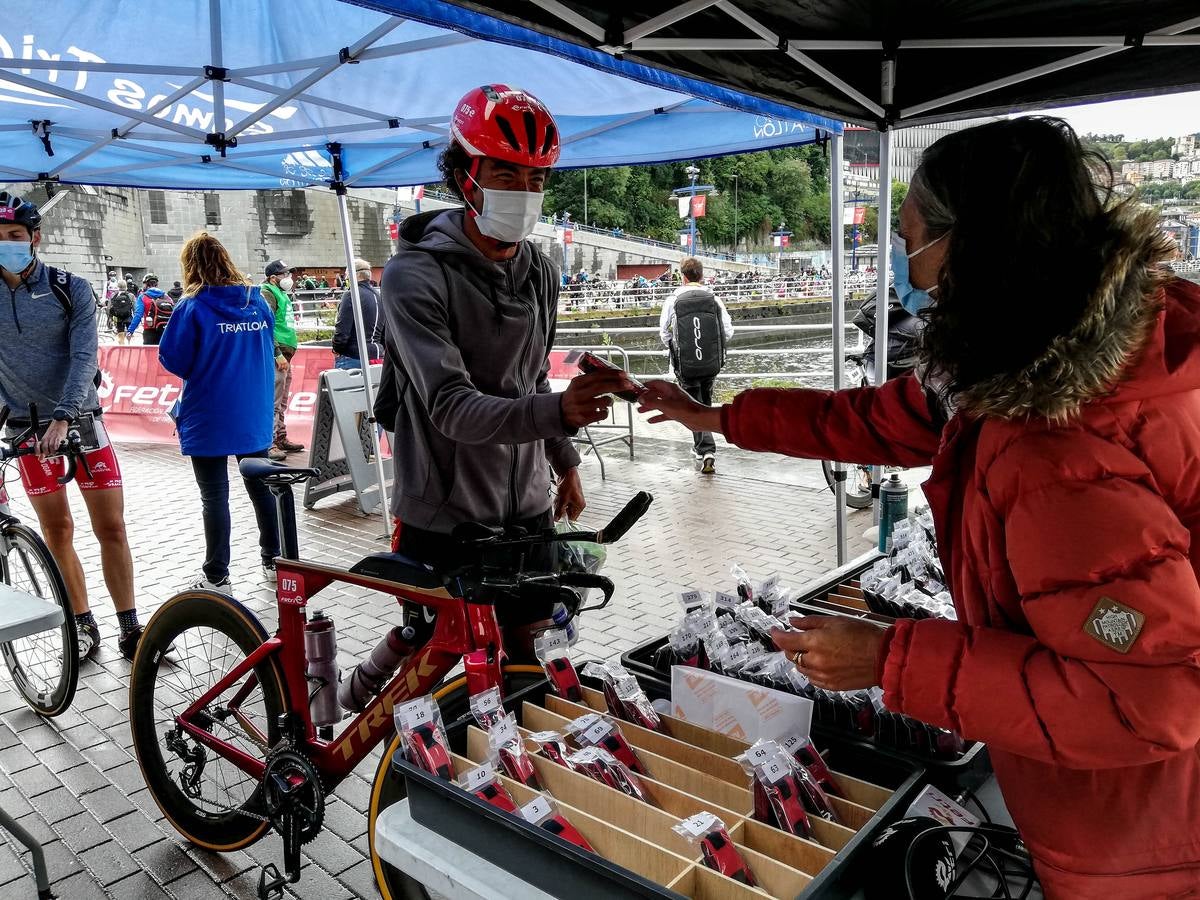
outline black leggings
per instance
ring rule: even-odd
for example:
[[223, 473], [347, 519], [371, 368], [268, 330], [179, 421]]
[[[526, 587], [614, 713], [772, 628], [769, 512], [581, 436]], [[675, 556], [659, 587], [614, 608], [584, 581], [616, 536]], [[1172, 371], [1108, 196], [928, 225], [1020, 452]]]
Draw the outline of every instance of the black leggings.
[[[229, 506], [228, 456], [192, 456], [191, 461], [201, 496], [206, 546], [206, 554], [203, 570], [206, 579], [215, 583], [229, 577], [231, 521]], [[254, 508], [258, 525], [261, 556], [264, 561], [272, 560], [279, 554], [279, 536], [274, 499], [268, 487], [261, 482], [243, 479]], [[247, 458], [266, 458], [268, 450], [264, 449], [258, 452], [237, 455], [237, 461]]]

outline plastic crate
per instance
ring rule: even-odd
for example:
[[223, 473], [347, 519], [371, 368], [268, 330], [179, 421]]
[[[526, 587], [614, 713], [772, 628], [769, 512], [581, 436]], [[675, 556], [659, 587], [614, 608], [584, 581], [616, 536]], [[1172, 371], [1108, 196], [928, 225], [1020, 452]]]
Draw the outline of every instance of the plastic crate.
[[[637, 800], [538, 758], [539, 775], [564, 814], [607, 858], [584, 851], [396, 758], [392, 776], [405, 780], [413, 819], [548, 893], [569, 900], [582, 898], [693, 897], [703, 900], [749, 900], [765, 896], [704, 868], [682, 852], [666, 823], [717, 804], [679, 789], [680, 781], [725, 799], [750, 791], [695, 768], [693, 778], [676, 759], [651, 752], [649, 745], [680, 758], [715, 759], [705, 741], [724, 748], [732, 740], [682, 723], [678, 731], [699, 743], [675, 741], [621, 722], [622, 731], [656, 778], [645, 781], [656, 801], [653, 814]], [[832, 769], [842, 776], [856, 797], [878, 797], [875, 807], [859, 807], [860, 821], [853, 830], [824, 823], [818, 837], [827, 847], [799, 840], [758, 822], [742, 822], [752, 803], [736, 811], [738, 822], [730, 833], [752, 867], [777, 885], [791, 885], [795, 889], [770, 895], [808, 900], [848, 900], [860, 889], [861, 856], [879, 830], [902, 815], [925, 781], [922, 769], [908, 761], [883, 759], [852, 745], [830, 744], [826, 755]], [[574, 706], [556, 697], [539, 698], [535, 690], [507, 703], [534, 731], [589, 708], [603, 708], [603, 695], [589, 688], [584, 705]], [[457, 769], [476, 764], [486, 751], [485, 737], [465, 718], [446, 727]], [[519, 804], [532, 795], [522, 785], [505, 783]], [[819, 869], [797, 860], [800, 856], [821, 860]], [[789, 855], [800, 877], [790, 877]], [[848, 802], [838, 809], [859, 806]]]

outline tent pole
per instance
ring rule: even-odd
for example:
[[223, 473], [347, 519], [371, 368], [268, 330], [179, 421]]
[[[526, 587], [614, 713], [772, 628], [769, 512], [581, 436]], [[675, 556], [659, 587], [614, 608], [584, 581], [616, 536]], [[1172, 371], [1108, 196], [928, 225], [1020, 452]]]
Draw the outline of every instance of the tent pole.
[[[843, 166], [843, 136], [839, 133], [831, 134], [830, 147], [831, 244], [832, 295], [831, 300], [833, 337], [833, 388], [836, 392], [844, 387], [845, 325], [844, 290], [844, 198], [842, 170]], [[841, 462], [833, 461], [836, 535], [836, 556], [838, 568], [845, 565], [847, 560], [846, 531], [847, 524], [845, 468]]]
[[[891, 231], [890, 227], [891, 211], [891, 146], [892, 132], [890, 128], [879, 131], [879, 197], [877, 235], [877, 271], [875, 337], [875, 385], [880, 386], [887, 380], [888, 364], [887, 354], [888, 342], [888, 306], [890, 299], [889, 279]], [[874, 521], [878, 526], [880, 514], [879, 489], [882, 478], [882, 467], [875, 465], [872, 469], [872, 486]]]
[[[223, 53], [223, 40], [221, 6], [221, 0], [209, 0], [210, 47], [212, 67], [224, 68]], [[227, 129], [224, 90], [224, 81], [220, 78], [214, 78], [212, 82], [212, 89], [214, 101], [214, 131], [218, 133], [224, 133]]]
[[374, 420], [375, 392], [370, 376], [369, 337], [366, 333], [360, 293], [354, 265], [355, 254], [351, 234], [345, 185], [337, 184], [335, 188], [345, 255], [352, 306], [362, 371], [372, 446], [375, 460], [376, 473], [379, 480], [379, 496], [384, 525], [384, 537], [390, 539], [392, 526], [387, 489], [387, 482], [380, 444], [379, 432]]

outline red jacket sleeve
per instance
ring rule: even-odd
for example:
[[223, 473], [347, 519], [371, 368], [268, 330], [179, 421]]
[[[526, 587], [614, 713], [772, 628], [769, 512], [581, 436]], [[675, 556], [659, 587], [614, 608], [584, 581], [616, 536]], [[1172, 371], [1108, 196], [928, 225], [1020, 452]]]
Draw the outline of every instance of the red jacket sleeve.
[[[1144, 464], [1128, 450], [1079, 430], [1066, 435], [1042, 434], [1021, 440], [987, 469], [987, 500], [1003, 530], [1004, 558], [989, 565], [1007, 565], [1032, 635], [936, 620], [901, 621], [889, 634], [883, 653], [884, 702], [891, 708], [1017, 754], [1072, 768], [1107, 768], [1152, 763], [1195, 747], [1200, 738], [1200, 589], [1189, 557], [1190, 533], [1158, 492]], [[1114, 647], [1084, 630], [1096, 621], [1100, 601], [1109, 610], [1113, 601], [1129, 612], [1117, 613]]]
[[862, 388], [835, 392], [800, 389], [754, 389], [742, 393], [722, 409], [722, 429], [727, 439], [746, 449], [776, 452], [796, 457], [837, 460], [854, 463], [911, 467], [929, 465], [939, 446], [941, 427], [933, 423], [922, 385], [913, 375], [905, 375], [876, 388]]

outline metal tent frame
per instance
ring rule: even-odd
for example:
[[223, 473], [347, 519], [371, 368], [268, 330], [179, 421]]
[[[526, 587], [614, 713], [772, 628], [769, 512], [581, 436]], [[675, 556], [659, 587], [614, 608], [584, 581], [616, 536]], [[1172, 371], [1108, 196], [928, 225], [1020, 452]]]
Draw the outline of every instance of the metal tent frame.
[[[670, 78], [651, 85], [545, 56], [543, 66], [528, 65], [533, 56], [464, 30], [438, 29], [417, 17], [363, 3], [328, 0], [292, 0], [289, 14], [299, 2], [309, 14], [331, 8], [361, 35], [339, 50], [301, 58], [278, 58], [279, 33], [266, 34], [273, 50], [243, 66], [229, 65], [229, 54], [245, 53], [245, 33], [231, 30], [246, 17], [276, 13], [273, 0], [261, 0], [253, 9], [223, 0], [196, 0], [171, 9], [174, 26], [198, 29], [188, 58], [208, 60], [201, 65], [108, 61], [72, 45], [66, 55], [26, 46], [24, 56], [0, 52], [0, 101], [49, 108], [57, 118], [0, 117], [0, 178], [45, 183], [52, 194], [57, 185], [69, 184], [202, 189], [225, 188], [324, 188], [336, 194], [346, 267], [352, 274], [355, 253], [346, 198], [349, 188], [419, 184], [438, 179], [433, 161], [448, 138], [452, 101], [439, 115], [402, 115], [405, 97], [393, 92], [375, 93], [387, 106], [375, 109], [326, 94], [348, 84], [335, 78], [350, 67], [375, 61], [380, 78], [396, 58], [466, 47], [462, 62], [479, 60], [483, 49], [499, 54], [501, 71], [553, 69], [564, 78], [564, 64], [584, 83], [610, 87], [599, 101], [580, 102], [587, 112], [561, 122], [564, 168], [680, 159], [812, 142], [841, 131], [840, 123], [767, 103], [747, 104], [754, 112], [689, 96], [690, 81]], [[115, 87], [130, 75], [174, 79], [142, 107], [117, 102], [112, 92], [98, 97], [95, 84], [107, 77]], [[87, 4], [87, 16], [98, 22], [152, 11], [140, 0], [104, 0]], [[211, 124], [169, 114], [178, 103], [195, 95], [212, 104]], [[36, 0], [15, 0], [5, 23], [31, 32], [38, 12]], [[360, 359], [370, 359], [357, 280], [349, 279]], [[386, 477], [377, 431], [371, 433], [386, 530], [390, 533]], [[61, 18], [52, 23], [64, 45], [88, 25], [80, 0], [79, 21]], [[280, 129], [263, 127], [267, 116], [287, 122], [297, 110], [297, 103], [311, 121]], [[757, 131], [755, 113], [770, 115], [777, 128]], [[367, 372], [363, 372], [367, 407], [374, 408], [375, 391]], [[647, 140], [646, 125], [658, 125], [659, 141]], [[411, 39], [386, 42], [406, 25]], [[606, 97], [619, 97], [609, 114], [603, 110]], [[624, 128], [629, 134], [621, 147], [612, 141]], [[248, 102], [245, 91], [265, 97], [265, 102]], [[420, 155], [420, 165], [396, 168]], [[554, 75], [540, 75], [545, 88]], [[0, 50], [9, 48], [0, 32]], [[231, 97], [230, 85], [243, 89]]]

